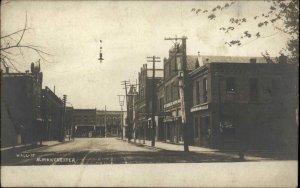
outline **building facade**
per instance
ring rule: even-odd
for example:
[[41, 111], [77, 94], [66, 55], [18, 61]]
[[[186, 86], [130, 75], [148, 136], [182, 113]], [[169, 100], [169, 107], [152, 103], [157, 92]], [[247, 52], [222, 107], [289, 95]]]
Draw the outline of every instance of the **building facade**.
[[193, 102], [190, 110], [193, 120], [193, 136], [195, 145], [216, 148], [239, 148], [243, 147], [247, 149], [255, 148], [272, 149], [295, 147], [297, 138], [297, 129], [295, 111], [297, 107], [295, 103], [297, 94], [296, 87], [297, 80], [296, 75], [296, 68], [292, 65], [287, 64], [283, 57], [278, 64], [265, 63], [264, 59], [256, 58], [243, 58], [239, 57], [235, 58], [229, 57], [205, 57], [205, 60], [211, 60], [207, 63], [200, 58], [200, 67], [189, 74], [193, 87]]
[[92, 137], [100, 134], [101, 130], [101, 128], [100, 126], [96, 126], [96, 118], [97, 116], [96, 109], [74, 109], [73, 114], [73, 120], [74, 132], [74, 136], [79, 137]]
[[46, 89], [42, 89], [42, 100], [41, 107], [42, 111], [43, 127], [43, 140], [58, 140], [62, 141], [64, 137], [64, 121], [63, 117], [64, 113], [64, 105], [62, 100], [52, 91], [47, 87], [44, 88]]
[[97, 110], [96, 113], [96, 136], [105, 137], [116, 137], [122, 134], [122, 126], [124, 113], [121, 111], [115, 111]]
[[1, 73], [1, 147], [11, 146], [19, 144], [27, 144], [31, 143], [34, 144], [41, 139], [42, 122], [41, 115], [41, 92], [43, 75], [40, 71], [40, 65], [32, 63], [31, 66], [31, 72], [27, 71], [24, 73], [9, 73], [8, 68], [6, 73]]
[[139, 90], [136, 101], [137, 101], [136, 106], [136, 119], [135, 117], [136, 126], [135, 130], [137, 131], [138, 137], [140, 139], [145, 139], [150, 140], [151, 138], [151, 132], [152, 132], [151, 128], [152, 106], [153, 102], [152, 102], [154, 99], [154, 109], [155, 117], [157, 114], [157, 96], [156, 94], [158, 90], [157, 89], [157, 85], [162, 79], [163, 81], [164, 74], [163, 69], [154, 69], [155, 73], [154, 82], [153, 79], [153, 69], [149, 69], [145, 63], [141, 68], [139, 74], [138, 80], [139, 86]]
[[[163, 86], [164, 94], [164, 100], [163, 111], [165, 115], [163, 120], [164, 126], [164, 140], [167, 142], [179, 143], [183, 143], [184, 133], [184, 128], [182, 122], [181, 102], [179, 86], [179, 72], [183, 70], [183, 65], [186, 73], [188, 73], [195, 69], [197, 61], [197, 56], [190, 56], [192, 55], [185, 56], [185, 45], [181, 45], [171, 48], [169, 51], [169, 57], [164, 59], [164, 77]], [[187, 78], [185, 81], [185, 96], [187, 107], [188, 108], [191, 94], [190, 87], [190, 83], [187, 76]], [[189, 113], [187, 113], [187, 121], [189, 121]]]

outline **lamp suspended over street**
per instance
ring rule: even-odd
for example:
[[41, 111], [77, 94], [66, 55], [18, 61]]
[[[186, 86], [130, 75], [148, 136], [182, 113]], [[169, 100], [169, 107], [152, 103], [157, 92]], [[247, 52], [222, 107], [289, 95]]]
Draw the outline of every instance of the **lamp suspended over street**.
[[100, 40], [100, 46], [99, 59], [98, 59], [100, 62], [101, 64], [103, 59], [104, 60], [102, 56], [102, 40]]

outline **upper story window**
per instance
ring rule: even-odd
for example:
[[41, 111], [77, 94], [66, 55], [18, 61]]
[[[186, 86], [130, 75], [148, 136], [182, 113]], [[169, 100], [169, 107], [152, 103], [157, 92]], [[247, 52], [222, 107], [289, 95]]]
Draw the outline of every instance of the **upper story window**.
[[226, 92], [228, 93], [232, 93], [236, 92], [236, 82], [235, 78], [231, 77], [229, 78], [227, 78], [226, 81]]
[[171, 63], [170, 61], [168, 65], [169, 67], [169, 76], [173, 75], [172, 74], [172, 68]]
[[250, 101], [257, 101], [258, 99], [258, 79], [256, 78], [250, 78], [249, 83], [250, 94], [249, 92]]
[[196, 104], [200, 104], [200, 83], [198, 80], [196, 83], [196, 88], [195, 86], [196, 90]]
[[203, 102], [207, 102], [207, 79], [203, 79]]
[[166, 102], [169, 102], [169, 86], [166, 86], [165, 94]]
[[163, 98], [160, 98], [159, 101], [159, 108], [160, 112], [163, 112], [164, 105]]
[[272, 88], [270, 92], [271, 92], [272, 100], [274, 102], [279, 100], [280, 92], [280, 79], [276, 78], [273, 78], [272, 81]]

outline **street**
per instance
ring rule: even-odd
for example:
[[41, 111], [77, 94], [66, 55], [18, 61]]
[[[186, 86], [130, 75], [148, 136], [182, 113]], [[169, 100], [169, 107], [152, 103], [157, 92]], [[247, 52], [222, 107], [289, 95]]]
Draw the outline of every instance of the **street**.
[[[50, 146], [46, 146], [25, 150], [21, 152], [16, 152], [8, 157], [4, 157], [2, 160], [2, 165], [14, 166], [15, 165], [62, 165], [103, 164], [129, 164], [152, 163], [190, 163], [213, 162], [238, 162], [238, 154], [235, 152], [222, 152], [215, 150], [211, 150], [203, 148], [195, 149], [188, 153], [186, 153], [180, 150], [181, 146], [163, 143], [157, 143], [158, 147], [152, 147], [145, 145], [139, 144], [139, 142], [133, 143], [129, 143], [118, 138], [76, 138], [75, 140], [57, 144]], [[247, 161], [256, 161], [271, 160], [273, 159], [254, 156], [247, 156]]]

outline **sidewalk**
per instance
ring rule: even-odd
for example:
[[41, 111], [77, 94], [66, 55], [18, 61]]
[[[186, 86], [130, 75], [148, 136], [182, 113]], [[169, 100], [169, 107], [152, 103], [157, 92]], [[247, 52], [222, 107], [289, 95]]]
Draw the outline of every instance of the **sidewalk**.
[[[166, 150], [173, 151], [184, 151], [184, 147], [183, 144], [177, 144], [167, 143], [159, 141], [155, 141], [155, 148]], [[194, 152], [217, 152], [220, 150], [214, 149], [201, 147], [195, 146], [189, 146], [189, 151]], [[151, 141], [147, 140], [145, 140], [145, 144], [143, 144], [143, 140], [138, 140], [137, 138], [136, 143], [137, 144], [142, 144], [146, 146], [152, 147], [151, 145]]]
[[[26, 144], [25, 146], [25, 144], [14, 146], [7, 147], [3, 148], [1, 148], [1, 152], [5, 152], [15, 150], [20, 150], [28, 148], [32, 149], [37, 148], [48, 146], [48, 147], [51, 146], [64, 143], [67, 142], [69, 142], [69, 140], [65, 139], [64, 141], [60, 142], [56, 140], [48, 141], [43, 141], [41, 146], [39, 143], [39, 141], [36, 146], [34, 146], [31, 144]], [[71, 139], [70, 141], [72, 141]]]
[[[155, 141], [155, 145], [153, 148], [151, 145], [151, 141], [147, 140], [145, 140], [145, 144], [143, 144], [144, 140], [142, 140], [136, 139], [136, 143], [132, 139], [130, 143], [134, 144], [139, 145], [153, 149], [159, 150], [176, 151], [184, 151], [184, 148], [183, 144], [166, 143], [164, 142], [159, 141]], [[281, 157], [276, 155], [281, 155], [275, 152], [265, 151], [256, 151], [250, 150], [252, 151], [247, 151], [245, 154], [245, 159], [248, 160], [256, 160], [284, 160], [285, 158], [288, 160], [292, 160], [285, 157]], [[235, 158], [239, 158], [239, 152], [235, 150], [221, 150], [208, 148], [197, 146], [189, 146], [189, 150], [190, 152], [199, 153], [210, 153], [218, 155], [224, 155], [231, 156]], [[126, 141], [128, 140], [124, 140], [122, 141]]]

